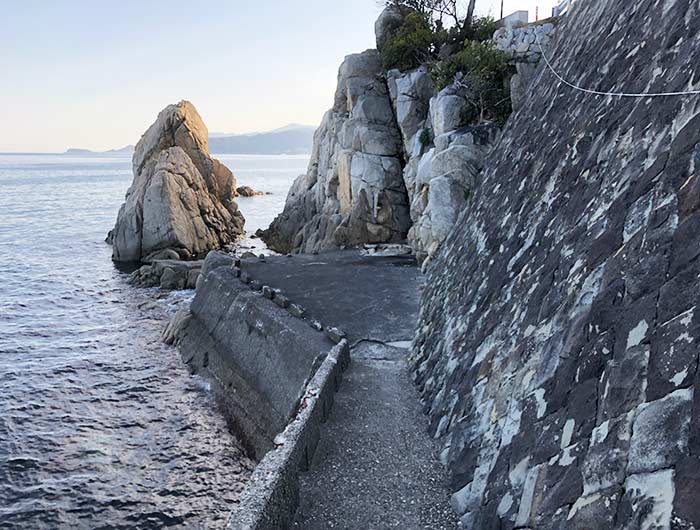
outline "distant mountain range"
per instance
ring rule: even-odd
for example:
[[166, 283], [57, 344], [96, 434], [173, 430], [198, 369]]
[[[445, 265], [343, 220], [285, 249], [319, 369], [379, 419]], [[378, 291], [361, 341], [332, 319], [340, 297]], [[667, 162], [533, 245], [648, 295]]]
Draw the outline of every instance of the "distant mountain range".
[[[271, 131], [242, 134], [214, 133], [209, 133], [209, 149], [212, 154], [263, 154], [267, 155], [284, 154], [311, 154], [315, 126], [311, 126], [293, 123]], [[115, 149], [103, 152], [97, 152], [85, 149], [70, 148], [64, 154], [77, 155], [102, 155], [106, 154], [121, 155], [131, 155], [134, 150], [133, 144], [119, 149]]]
[[298, 124], [290, 124], [284, 127], [270, 131], [245, 134], [232, 134], [214, 133], [209, 135], [209, 148], [211, 153], [216, 154], [307, 154], [311, 152], [315, 127]]
[[107, 151], [102, 152], [98, 152], [86, 149], [72, 148], [67, 149], [64, 154], [78, 155], [113, 154], [119, 155], [120, 154], [126, 154], [131, 155], [134, 151], [135, 145], [128, 145], [124, 147], [119, 149], [114, 149]]

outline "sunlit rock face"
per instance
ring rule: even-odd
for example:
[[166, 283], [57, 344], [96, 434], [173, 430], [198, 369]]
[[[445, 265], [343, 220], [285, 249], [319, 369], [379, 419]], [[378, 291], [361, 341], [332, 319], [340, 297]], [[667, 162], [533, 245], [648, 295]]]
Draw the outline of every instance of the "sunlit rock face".
[[392, 103], [403, 141], [405, 166], [403, 172], [403, 178], [410, 204], [411, 227], [406, 237], [419, 262], [426, 266], [456, 222], [483, 167], [483, 161], [498, 137], [499, 129], [494, 123], [476, 126], [463, 126], [461, 114], [466, 101], [458, 84], [454, 83], [437, 93], [427, 68], [421, 67], [415, 70], [403, 73], [396, 70], [389, 71], [387, 75]]
[[108, 237], [113, 245], [113, 260], [122, 262], [140, 261], [154, 253], [166, 249], [174, 250], [183, 258], [200, 255], [210, 250], [220, 248], [236, 240], [243, 232], [244, 220], [234, 200], [236, 185], [235, 177], [224, 165], [210, 156], [208, 149], [208, 132], [201, 118], [191, 103], [184, 101], [165, 108], [137, 144], [133, 158], [134, 179], [119, 213], [115, 227]]
[[315, 134], [313, 150], [308, 172], [296, 180], [289, 193], [283, 213], [278, 216], [262, 238], [274, 249], [283, 252], [311, 252], [347, 245], [401, 241], [405, 239], [410, 223], [407, 194], [402, 179], [402, 146], [378, 52], [374, 49], [362, 53], [348, 56], [340, 67], [333, 108], [327, 112], [320, 127]]
[[[594, 96], [565, 87], [541, 64], [522, 107], [510, 120], [488, 159], [460, 217], [430, 265], [411, 363], [431, 421], [431, 433], [442, 441], [442, 458], [451, 472], [454, 505], [467, 529], [687, 529], [700, 527], [697, 493], [700, 480], [699, 312], [697, 308], [700, 281], [700, 97], [628, 98]], [[656, 2], [578, 1], [559, 26], [551, 54], [554, 67], [572, 83], [597, 90], [674, 91], [698, 88], [700, 56], [700, 4], [684, 0]]]

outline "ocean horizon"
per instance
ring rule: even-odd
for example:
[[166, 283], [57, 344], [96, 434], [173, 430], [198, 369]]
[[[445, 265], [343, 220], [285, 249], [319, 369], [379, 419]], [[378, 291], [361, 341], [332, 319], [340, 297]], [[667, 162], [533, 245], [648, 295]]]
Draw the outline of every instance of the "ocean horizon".
[[[157, 528], [173, 526], [201, 529], [223, 526], [253, 466], [221, 415], [204, 379], [191, 376], [176, 349], [161, 343], [161, 332], [174, 312], [192, 299], [193, 291], [165, 292], [158, 289], [139, 289], [128, 284], [128, 274], [111, 261], [111, 247], [104, 241], [133, 178], [130, 156], [74, 157], [54, 153], [47, 155], [0, 155], [0, 269], [4, 280], [0, 308], [0, 444], [0, 528], [56, 528], [91, 529], [108, 522], [111, 528]], [[282, 210], [289, 184], [307, 167], [305, 157], [220, 155], [219, 159], [238, 175], [238, 183], [273, 194], [237, 199], [247, 220], [248, 235], [265, 226]], [[240, 245], [260, 245], [259, 240], [245, 239]]]

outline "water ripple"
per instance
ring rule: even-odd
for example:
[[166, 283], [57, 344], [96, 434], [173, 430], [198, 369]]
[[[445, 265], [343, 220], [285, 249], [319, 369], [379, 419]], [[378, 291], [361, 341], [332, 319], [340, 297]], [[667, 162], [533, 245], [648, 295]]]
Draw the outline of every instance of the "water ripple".
[[[104, 529], [221, 528], [231, 508], [235, 504], [253, 466], [227, 428], [204, 382], [188, 375], [176, 352], [159, 341], [164, 321], [182, 302], [184, 294], [166, 297], [157, 290], [133, 290], [110, 261], [110, 248], [102, 242], [130, 182], [130, 160], [122, 158], [100, 159], [0, 156], [0, 409], [0, 529]], [[253, 204], [261, 212], [250, 212], [253, 223], [261, 224], [281, 206], [289, 181], [303, 170], [304, 160], [294, 160], [292, 167], [274, 166], [275, 194]], [[256, 187], [254, 167], [246, 184]], [[260, 163], [268, 166], [277, 162], [266, 159]]]

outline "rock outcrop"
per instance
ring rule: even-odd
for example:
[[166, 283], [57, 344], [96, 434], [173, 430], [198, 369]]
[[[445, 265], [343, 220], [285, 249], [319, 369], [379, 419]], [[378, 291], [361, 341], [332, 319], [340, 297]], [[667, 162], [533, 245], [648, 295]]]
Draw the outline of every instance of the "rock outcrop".
[[235, 202], [235, 177], [224, 165], [210, 156], [208, 149], [208, 132], [194, 106], [186, 100], [163, 110], [138, 143], [133, 158], [134, 180], [126, 195], [126, 200], [120, 209], [115, 227], [108, 237], [113, 246], [113, 260], [123, 262], [140, 261], [152, 253], [170, 248], [181, 254], [196, 256], [234, 242], [243, 232], [244, 220]]
[[408, 199], [402, 177], [402, 144], [379, 54], [375, 49], [361, 53], [348, 56], [340, 67], [334, 105], [326, 114], [314, 138], [314, 145], [308, 172], [295, 181], [288, 195], [284, 210], [263, 234], [263, 238], [270, 247], [281, 252], [312, 252], [347, 245], [403, 241], [410, 226]]
[[200, 276], [204, 260], [191, 260], [185, 261], [177, 259], [164, 259], [162, 260], [153, 260], [149, 265], [144, 265], [132, 273], [129, 277], [129, 283], [138, 287], [158, 287], [168, 290], [173, 290], [194, 289]]
[[[408, 241], [420, 262], [426, 267], [467, 203], [468, 196], [487, 154], [498, 137], [498, 126], [463, 127], [463, 109], [467, 103], [464, 86], [458, 80], [437, 93], [428, 69], [423, 67], [407, 72], [382, 70], [379, 53], [370, 51], [347, 57], [340, 70], [334, 106], [325, 116], [315, 137], [313, 153], [308, 173], [298, 178], [291, 187], [283, 212], [261, 236], [268, 245], [279, 252], [313, 252], [343, 246]], [[499, 29], [494, 36], [495, 46], [508, 54], [517, 72], [511, 79], [511, 95], [515, 108], [521, 106], [541, 55], [536, 37], [546, 50], [551, 44], [555, 26], [548, 22], [515, 29]], [[377, 47], [381, 48], [400, 24], [402, 17], [400, 12], [387, 7], [375, 24]]]
[[403, 177], [410, 203], [410, 214], [412, 225], [407, 235], [408, 241], [420, 262], [427, 266], [429, 259], [437, 250], [466, 204], [469, 194], [482, 167], [483, 161], [498, 136], [499, 128], [491, 124], [469, 127], [462, 126], [461, 110], [467, 103], [459, 85], [455, 82], [436, 94], [430, 75], [424, 66], [416, 70], [404, 73], [393, 70], [388, 73], [390, 91], [403, 141], [406, 164], [404, 168]]
[[[460, 214], [467, 204], [469, 196], [476, 185], [486, 156], [495, 143], [500, 131], [496, 124], [485, 125], [459, 128], [445, 133], [435, 139], [435, 145], [419, 160], [416, 170], [415, 178], [411, 179], [413, 192], [411, 207], [411, 216], [414, 223], [408, 234], [408, 239], [419, 261], [426, 267], [450, 231], [456, 224]], [[406, 179], [409, 179], [407, 170]]]
[[236, 190], [238, 195], [242, 197], [251, 197], [256, 196], [265, 195], [265, 193], [261, 191], [257, 191], [252, 188], [248, 186], [239, 186]]
[[[430, 265], [411, 362], [431, 423], [431, 432], [443, 442], [442, 459], [452, 473], [453, 504], [466, 528], [485, 530], [528, 528], [541, 530], [594, 529], [687, 529], [700, 527], [697, 497], [700, 463], [700, 384], [698, 367], [700, 258], [700, 97], [625, 98], [588, 95], [562, 84], [548, 69], [540, 67], [522, 108], [511, 117], [496, 147], [492, 150], [465, 209]], [[700, 88], [695, 65], [700, 64], [700, 4], [684, 0], [659, 2], [601, 0], [576, 3], [561, 25], [552, 51], [553, 65], [568, 81], [594, 90], [636, 92], [680, 91]]]

